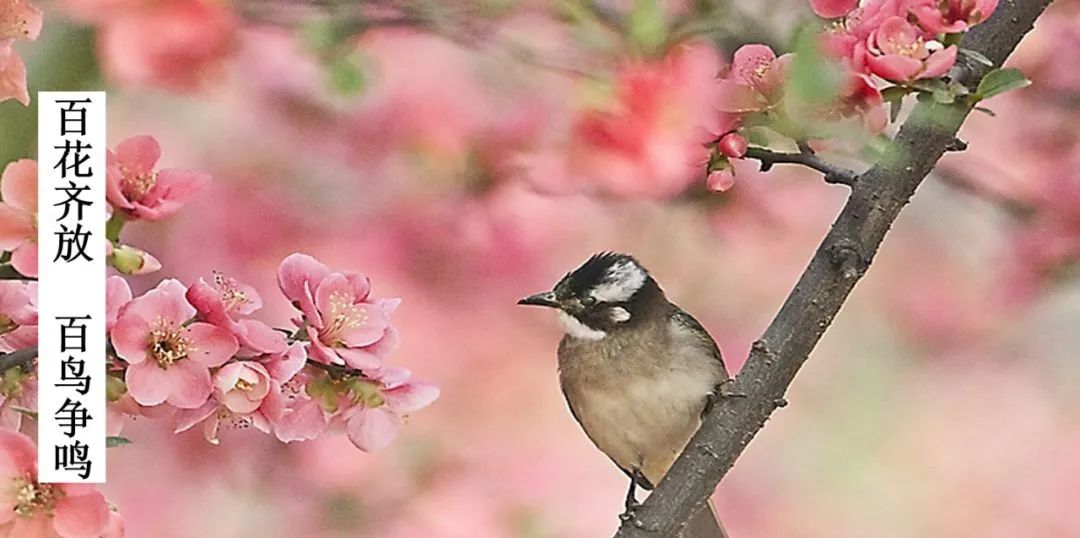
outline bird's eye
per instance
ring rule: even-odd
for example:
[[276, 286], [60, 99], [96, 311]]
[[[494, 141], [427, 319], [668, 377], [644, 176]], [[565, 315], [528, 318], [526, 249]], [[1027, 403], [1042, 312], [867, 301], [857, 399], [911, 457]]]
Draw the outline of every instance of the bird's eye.
[[596, 300], [594, 297], [590, 296], [586, 296], [581, 299], [581, 301], [582, 305], [588, 307], [594, 306], [596, 304]]

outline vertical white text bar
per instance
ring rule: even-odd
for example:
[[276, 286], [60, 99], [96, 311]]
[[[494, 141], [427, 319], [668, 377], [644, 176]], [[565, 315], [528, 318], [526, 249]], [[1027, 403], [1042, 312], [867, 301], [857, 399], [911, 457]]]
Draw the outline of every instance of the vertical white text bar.
[[39, 346], [38, 457], [40, 482], [105, 482], [106, 473], [106, 344], [105, 340], [106, 170], [106, 96], [104, 92], [39, 92], [38, 143]]

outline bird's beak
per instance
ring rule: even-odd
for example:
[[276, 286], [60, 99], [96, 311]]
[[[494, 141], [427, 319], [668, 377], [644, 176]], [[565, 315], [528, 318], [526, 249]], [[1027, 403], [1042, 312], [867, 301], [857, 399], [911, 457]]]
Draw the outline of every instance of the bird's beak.
[[517, 305], [531, 305], [558, 308], [559, 304], [553, 291], [546, 292], [535, 294], [524, 298], [518, 301]]

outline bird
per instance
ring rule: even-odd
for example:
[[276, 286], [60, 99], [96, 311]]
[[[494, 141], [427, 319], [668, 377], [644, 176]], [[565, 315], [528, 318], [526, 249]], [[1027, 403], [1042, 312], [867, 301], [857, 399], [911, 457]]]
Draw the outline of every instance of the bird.
[[[517, 304], [554, 308], [565, 331], [557, 351], [559, 381], [569, 409], [590, 440], [630, 478], [622, 520], [633, 519], [638, 508], [637, 486], [650, 491], [663, 477], [701, 425], [702, 416], [730, 379], [719, 348], [705, 328], [691, 315], [670, 301], [656, 281], [637, 259], [626, 253], [602, 252], [589, 257], [581, 266], [565, 275], [552, 290], [524, 297]], [[718, 538], [726, 536], [710, 504], [693, 517], [680, 535], [684, 538]]]

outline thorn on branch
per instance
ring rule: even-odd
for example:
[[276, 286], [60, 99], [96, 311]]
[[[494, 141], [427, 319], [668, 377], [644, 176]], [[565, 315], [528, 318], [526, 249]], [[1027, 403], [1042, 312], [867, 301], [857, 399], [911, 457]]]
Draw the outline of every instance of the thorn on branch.
[[843, 240], [835, 243], [828, 248], [828, 253], [831, 261], [840, 269], [842, 277], [846, 280], [854, 280], [863, 274], [870, 263], [860, 254], [858, 246], [853, 241], [847, 240]]
[[968, 146], [968, 143], [958, 138], [953, 138], [945, 147], [946, 152], [961, 152], [967, 150]]
[[846, 185], [850, 187], [854, 186], [858, 179], [859, 174], [852, 170], [830, 164], [819, 157], [804, 143], [799, 143], [800, 152], [794, 153], [774, 152], [765, 148], [753, 147], [747, 149], [746, 157], [760, 161], [760, 171], [765, 172], [770, 171], [775, 164], [800, 164], [823, 173], [825, 183]]

